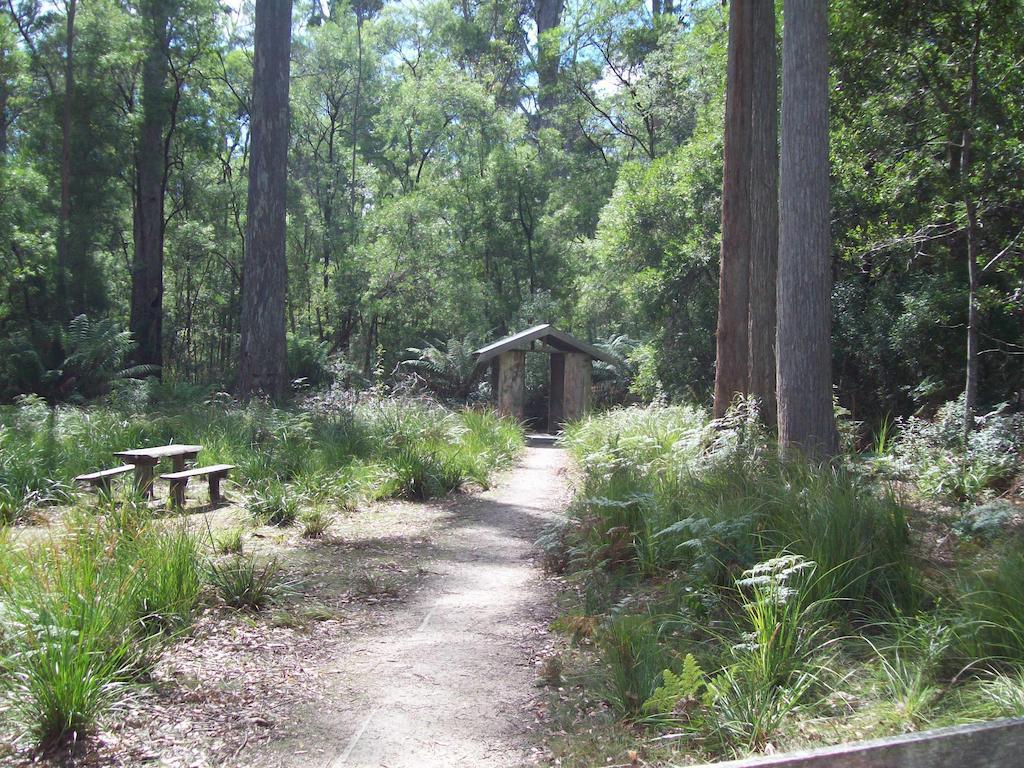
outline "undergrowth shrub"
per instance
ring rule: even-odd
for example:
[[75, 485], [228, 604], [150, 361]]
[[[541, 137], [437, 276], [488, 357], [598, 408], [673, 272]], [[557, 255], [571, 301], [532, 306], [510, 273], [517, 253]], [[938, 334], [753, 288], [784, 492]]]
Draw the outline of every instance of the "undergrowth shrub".
[[254, 490], [248, 502], [247, 507], [254, 520], [260, 524], [284, 527], [292, 525], [298, 517], [304, 500], [296, 490], [291, 487], [280, 482], [272, 481], [265, 486]]
[[[683, 570], [697, 581], [728, 587], [734, 575], [785, 550], [817, 563], [819, 595], [845, 600], [841, 610], [872, 611], [894, 605], [907, 609], [917, 598], [915, 575], [908, 555], [909, 531], [903, 509], [890, 491], [873, 488], [848, 470], [810, 467], [799, 463], [780, 463], [743, 412], [729, 417], [732, 425], [709, 437], [703, 454], [692, 446], [694, 427], [688, 426], [687, 437], [652, 441], [603, 432], [613, 442], [608, 451], [593, 450], [589, 442], [570, 435], [569, 446], [591, 451], [582, 457], [587, 471], [583, 495], [573, 507], [579, 523], [565, 548], [577, 567], [627, 568], [646, 575]], [[591, 438], [601, 417], [593, 417], [581, 430]], [[621, 412], [608, 417], [620, 431]], [[642, 436], [650, 426], [645, 416], [638, 427]], [[680, 439], [689, 446], [681, 452]]]
[[990, 491], [1005, 488], [1016, 478], [1024, 467], [1021, 456], [1024, 449], [1024, 415], [1009, 412], [1005, 405], [976, 418], [976, 426], [965, 445], [963, 429], [964, 401], [962, 397], [941, 407], [934, 418], [930, 420], [913, 417], [897, 420], [898, 433], [893, 446], [897, 471], [902, 475], [913, 480], [916, 486], [926, 494], [964, 502], [974, 500]]
[[[592, 588], [608, 595], [583, 608], [577, 622], [598, 620], [594, 643], [606, 674], [600, 694], [623, 716], [686, 729], [712, 754], [740, 754], [762, 748], [779, 737], [789, 720], [815, 707], [836, 676], [830, 669], [832, 640], [847, 625], [915, 608], [921, 601], [919, 579], [909, 552], [909, 530], [904, 509], [888, 488], [872, 484], [850, 469], [782, 461], [758, 418], [754, 402], [739, 400], [723, 419], [711, 421], [699, 409], [661, 406], [625, 408], [585, 418], [567, 429], [565, 441], [585, 473], [569, 524], [548, 530], [542, 540], [551, 567], [579, 574], [581, 600], [587, 605]], [[616, 605], [646, 604], [662, 599], [674, 618], [654, 621], [651, 613], [622, 613]]]
[[283, 578], [281, 569], [276, 560], [272, 560], [261, 565], [252, 557], [237, 555], [220, 562], [209, 563], [207, 579], [222, 602], [227, 606], [241, 610], [260, 611], [270, 606], [283, 596], [287, 590], [287, 585]]
[[659, 642], [658, 622], [649, 615], [626, 614], [611, 618], [596, 634], [595, 642], [606, 669], [605, 696], [611, 705], [623, 716], [634, 717], [640, 714], [643, 706], [655, 693], [661, 679], [663, 670], [670, 666], [670, 655], [666, 646]]

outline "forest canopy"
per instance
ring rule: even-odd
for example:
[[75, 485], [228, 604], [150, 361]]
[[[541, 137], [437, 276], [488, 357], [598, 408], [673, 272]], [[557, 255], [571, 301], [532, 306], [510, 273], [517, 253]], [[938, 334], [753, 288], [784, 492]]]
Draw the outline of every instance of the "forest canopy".
[[[715, 2], [420, 0], [415, 2], [295, 0], [291, 34], [286, 244], [289, 377], [313, 382], [387, 374], [428, 345], [455, 352], [536, 323], [548, 322], [620, 352], [634, 397], [709, 400], [714, 382], [728, 10]], [[97, 367], [231, 388], [238, 366], [253, 88], [253, 8], [207, 0], [5, 0], [0, 24], [0, 395], [92, 396], [103, 387], [86, 373]], [[968, 246], [977, 251], [979, 402], [986, 407], [1020, 397], [1024, 343], [1024, 7], [1012, 0], [944, 0], [922, 3], [835, 0], [830, 3], [833, 371], [839, 402], [863, 420], [933, 408], [964, 391], [969, 294]]]

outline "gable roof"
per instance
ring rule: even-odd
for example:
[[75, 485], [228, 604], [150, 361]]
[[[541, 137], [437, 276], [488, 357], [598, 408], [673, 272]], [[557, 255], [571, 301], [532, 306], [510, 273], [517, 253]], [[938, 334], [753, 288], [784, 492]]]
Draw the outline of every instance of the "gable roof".
[[541, 324], [496, 341], [477, 350], [473, 353], [479, 363], [483, 363], [506, 351], [515, 350], [530, 350], [532, 342], [540, 340], [556, 350], [564, 352], [578, 352], [610, 364], [619, 362], [613, 355], [557, 329], [549, 324]]

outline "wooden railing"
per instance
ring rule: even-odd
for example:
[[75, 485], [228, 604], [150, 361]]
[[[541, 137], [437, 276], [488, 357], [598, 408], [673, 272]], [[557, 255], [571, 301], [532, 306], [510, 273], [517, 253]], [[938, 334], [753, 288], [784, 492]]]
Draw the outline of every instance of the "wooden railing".
[[865, 742], [846, 744], [827, 748], [713, 764], [713, 768], [1012, 768], [1024, 765], [1024, 718], [932, 730]]

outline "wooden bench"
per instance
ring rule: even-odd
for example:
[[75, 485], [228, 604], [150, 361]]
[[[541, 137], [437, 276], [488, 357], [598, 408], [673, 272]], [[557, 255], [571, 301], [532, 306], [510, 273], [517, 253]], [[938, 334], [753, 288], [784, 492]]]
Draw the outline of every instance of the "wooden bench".
[[79, 475], [74, 480], [79, 483], [86, 483], [98, 491], [107, 494], [110, 492], [110, 483], [113, 478], [134, 471], [136, 466], [130, 464], [125, 464], [120, 466], [95, 472]]
[[173, 463], [173, 472], [178, 473], [185, 470], [187, 462], [195, 460], [202, 447], [198, 445], [186, 445], [172, 444], [169, 445], [115, 452], [115, 456], [135, 466], [137, 484], [142, 492], [149, 498], [153, 497], [153, 482], [155, 466], [163, 459], [171, 459]]
[[210, 499], [211, 504], [216, 504], [223, 500], [220, 488], [220, 483], [235, 466], [224, 464], [205, 466], [161, 475], [161, 479], [170, 481], [171, 496], [175, 507], [182, 509], [185, 505], [185, 493], [189, 478], [206, 476], [208, 479]]

